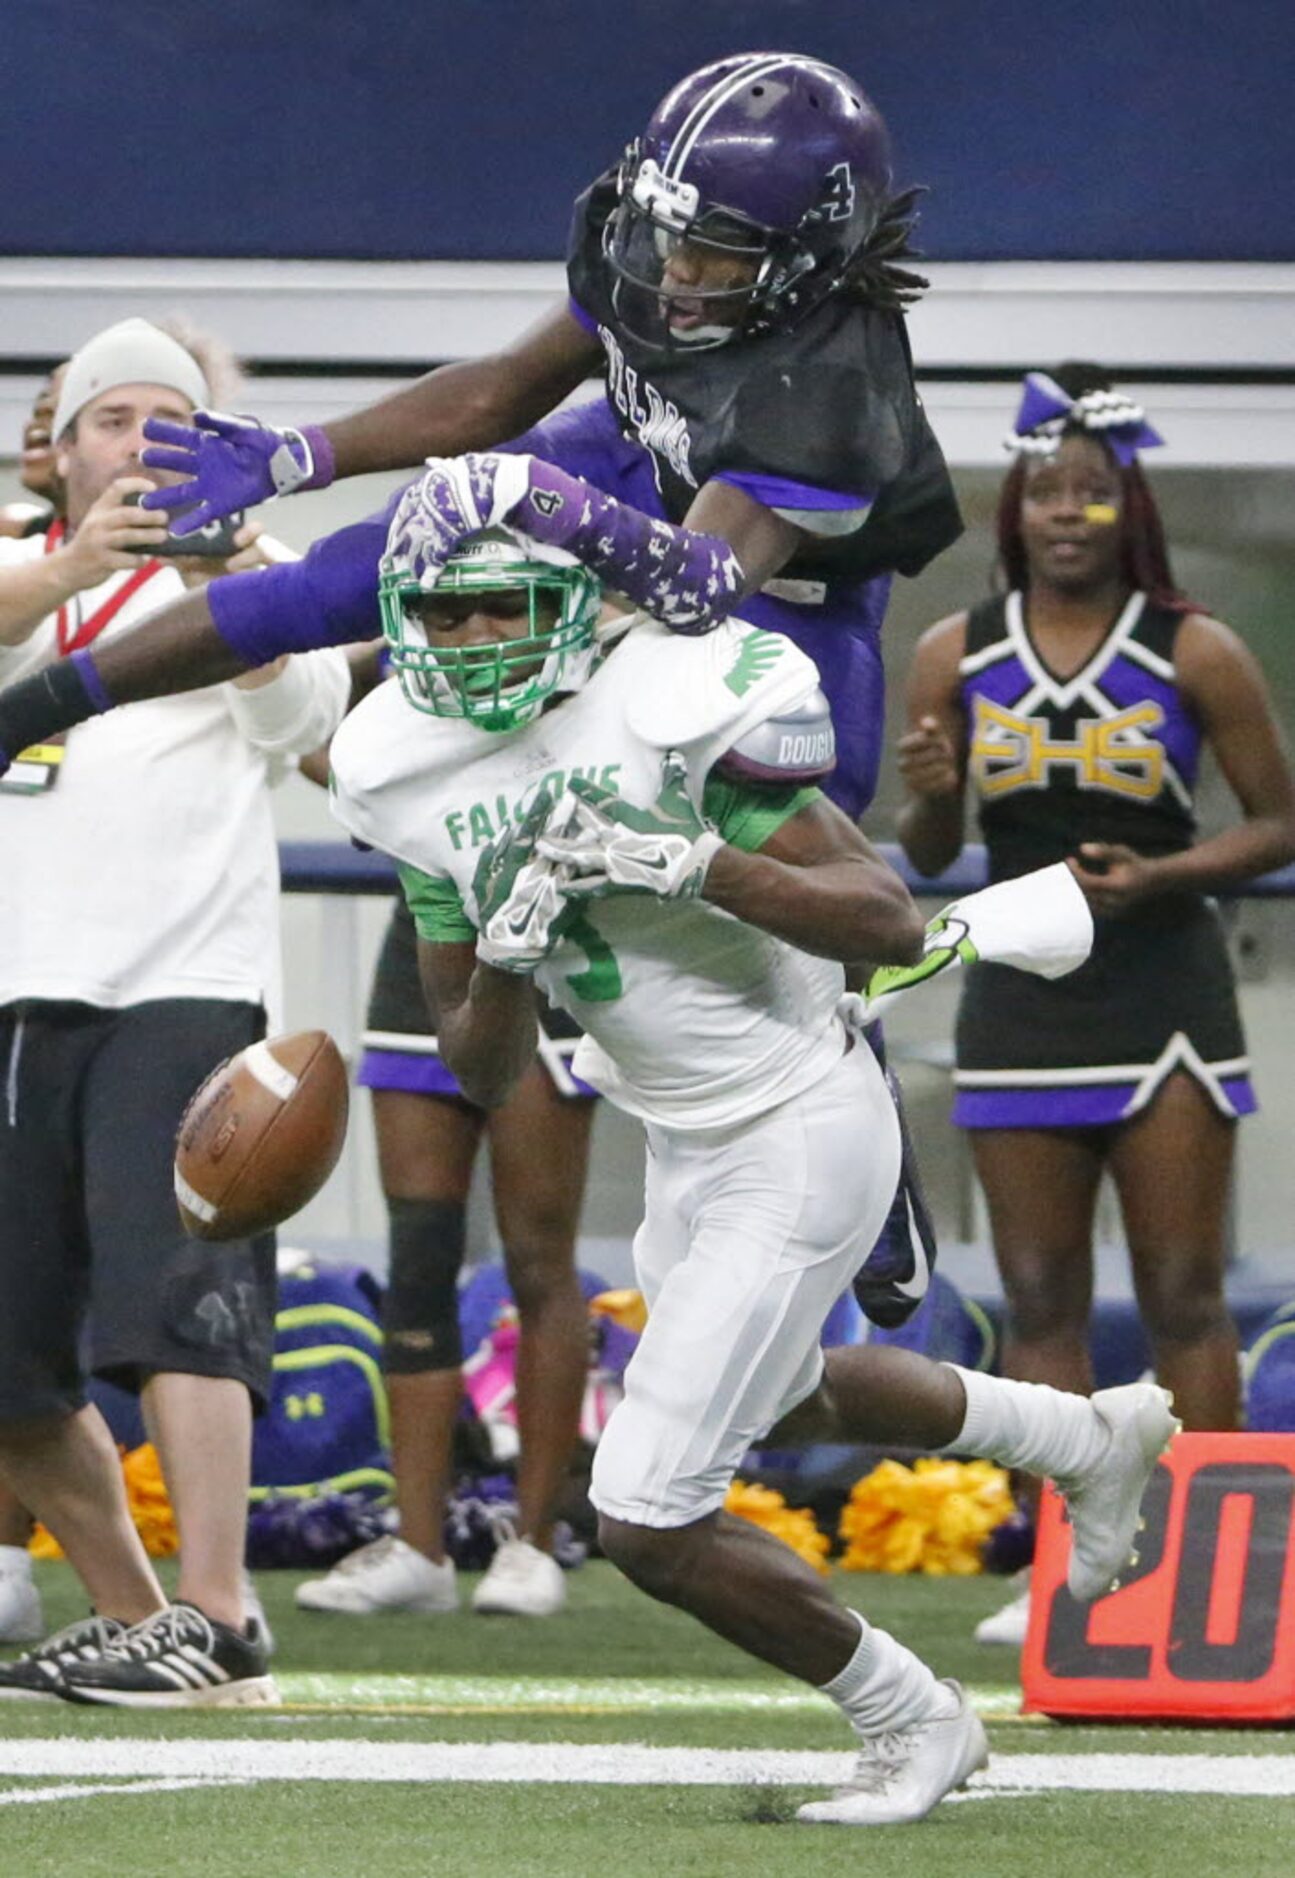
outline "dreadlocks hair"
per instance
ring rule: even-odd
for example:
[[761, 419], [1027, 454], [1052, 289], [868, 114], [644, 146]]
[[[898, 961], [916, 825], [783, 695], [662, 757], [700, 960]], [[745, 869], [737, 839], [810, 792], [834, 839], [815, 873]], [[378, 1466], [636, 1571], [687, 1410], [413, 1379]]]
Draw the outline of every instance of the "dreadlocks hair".
[[926, 188], [916, 185], [885, 201], [873, 230], [852, 263], [844, 279], [847, 297], [869, 306], [889, 311], [902, 311], [917, 301], [930, 284], [926, 277], [898, 264], [904, 260], [921, 258], [920, 253], [911, 243], [917, 220], [917, 205]]
[[[1132, 590], [1145, 592], [1150, 604], [1171, 612], [1190, 613], [1201, 608], [1178, 587], [1171, 570], [1161, 514], [1139, 461], [1121, 466], [1100, 434], [1077, 424], [1065, 426], [1059, 441], [1071, 436], [1088, 436], [1101, 445], [1119, 479], [1122, 491], [1121, 540], [1121, 574]], [[1000, 492], [996, 523], [999, 567], [1009, 590], [1026, 591], [1029, 583], [1028, 565], [1020, 521], [1020, 515], [1029, 458], [1020, 454], [1008, 472]], [[1110, 377], [1099, 367], [1088, 362], [1066, 361], [1049, 374], [1072, 399], [1091, 391], [1114, 389]]]

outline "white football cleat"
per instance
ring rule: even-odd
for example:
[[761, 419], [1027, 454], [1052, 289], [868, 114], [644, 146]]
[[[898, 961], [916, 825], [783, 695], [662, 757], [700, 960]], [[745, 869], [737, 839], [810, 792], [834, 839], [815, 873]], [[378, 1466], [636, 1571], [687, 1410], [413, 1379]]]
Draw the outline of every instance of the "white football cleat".
[[325, 1577], [303, 1581], [296, 1589], [295, 1602], [300, 1609], [352, 1615], [368, 1615], [390, 1610], [432, 1615], [456, 1611], [458, 1603], [455, 1567], [451, 1558], [436, 1564], [395, 1535], [388, 1534], [345, 1556]]
[[473, 1594], [471, 1607], [479, 1614], [533, 1616], [549, 1616], [562, 1608], [566, 1600], [566, 1589], [563, 1571], [553, 1557], [525, 1538], [508, 1538], [500, 1544], [487, 1571]]
[[1029, 1571], [1027, 1567], [1014, 1582], [1020, 1587], [1016, 1596], [980, 1621], [972, 1632], [977, 1643], [1020, 1648], [1024, 1645], [1028, 1629], [1030, 1609]]
[[40, 1596], [32, 1578], [30, 1556], [24, 1549], [14, 1546], [0, 1546], [0, 1643], [35, 1643], [46, 1635], [46, 1630]]
[[863, 1738], [850, 1779], [828, 1799], [799, 1807], [796, 1818], [801, 1822], [852, 1826], [889, 1825], [915, 1822], [925, 1817], [940, 1800], [988, 1763], [988, 1746], [983, 1726], [958, 1683], [948, 1680], [943, 1685], [955, 1693], [959, 1705], [952, 1716]]
[[1153, 1383], [1133, 1383], [1096, 1392], [1091, 1398], [1092, 1406], [1109, 1430], [1110, 1441], [1102, 1460], [1085, 1474], [1055, 1483], [1067, 1502], [1072, 1540], [1067, 1579], [1073, 1597], [1087, 1603], [1105, 1594], [1130, 1561], [1140, 1522], [1141, 1499], [1156, 1463], [1180, 1428], [1168, 1392]]

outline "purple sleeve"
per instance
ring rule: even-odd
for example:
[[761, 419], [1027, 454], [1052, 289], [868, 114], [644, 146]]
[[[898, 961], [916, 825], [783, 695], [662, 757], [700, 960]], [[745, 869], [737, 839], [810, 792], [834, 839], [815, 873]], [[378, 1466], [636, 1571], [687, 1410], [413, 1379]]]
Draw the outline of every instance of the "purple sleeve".
[[341, 530], [315, 544], [303, 560], [215, 580], [207, 592], [215, 629], [249, 666], [265, 665], [281, 654], [375, 638], [382, 628], [378, 603], [378, 564], [387, 542], [386, 519], [374, 517]]
[[612, 586], [676, 632], [693, 635], [709, 632], [732, 610], [743, 591], [743, 569], [727, 540], [650, 517], [547, 462], [530, 458], [530, 490], [511, 512], [511, 519], [534, 538], [568, 549]]
[[712, 478], [740, 489], [768, 508], [813, 511], [866, 511], [875, 499], [876, 492], [867, 493], [838, 491], [762, 473], [718, 470]]
[[599, 334], [599, 326], [597, 320], [572, 296], [568, 296], [568, 310], [573, 318], [593, 337], [597, 338]]

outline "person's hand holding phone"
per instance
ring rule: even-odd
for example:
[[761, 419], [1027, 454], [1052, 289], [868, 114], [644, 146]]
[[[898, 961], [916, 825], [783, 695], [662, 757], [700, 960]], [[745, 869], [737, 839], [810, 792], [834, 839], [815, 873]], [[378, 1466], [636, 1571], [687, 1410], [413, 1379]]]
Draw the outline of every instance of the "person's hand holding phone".
[[176, 546], [184, 552], [175, 553], [173, 562], [188, 588], [200, 586], [212, 579], [228, 574], [245, 572], [255, 568], [271, 565], [274, 558], [263, 551], [259, 544], [264, 531], [261, 522], [231, 516], [208, 527], [224, 531], [224, 555], [216, 556], [209, 549], [199, 554], [190, 552], [195, 535], [180, 537]]
[[75, 571], [79, 591], [99, 586], [112, 573], [137, 567], [141, 556], [156, 554], [167, 535], [165, 524], [138, 506], [140, 495], [155, 486], [151, 480], [137, 475], [116, 478], [92, 504], [64, 550], [68, 565]]
[[[238, 512], [208, 522], [199, 528], [186, 533], [176, 532], [179, 519], [190, 512], [187, 508], [166, 514], [164, 521], [164, 532], [161, 540], [150, 547], [142, 547], [137, 551], [176, 561], [224, 562], [237, 553], [236, 535], [244, 525], [244, 516]], [[144, 484], [140, 493], [126, 499], [141, 506], [141, 513], [153, 515], [156, 511], [143, 509], [143, 494], [157, 487], [153, 482]], [[208, 566], [205, 577], [212, 578], [212, 570]]]

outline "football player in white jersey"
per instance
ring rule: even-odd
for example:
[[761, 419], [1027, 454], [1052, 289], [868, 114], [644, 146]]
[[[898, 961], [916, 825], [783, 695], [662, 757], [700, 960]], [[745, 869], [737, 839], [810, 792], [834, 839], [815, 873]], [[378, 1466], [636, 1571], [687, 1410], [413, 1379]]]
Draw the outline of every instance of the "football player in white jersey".
[[[970, 1451], [1054, 1477], [1070, 1500], [1073, 1592], [1098, 1596], [1127, 1561], [1146, 1478], [1175, 1428], [1166, 1397], [1149, 1384], [1082, 1398], [962, 1371], [889, 1346], [821, 1351], [821, 1323], [872, 1247], [895, 1190], [901, 1153], [896, 1115], [879, 1066], [847, 1021], [843, 966], [887, 963], [924, 972], [922, 922], [901, 880], [814, 784], [831, 762], [830, 721], [813, 666], [791, 643], [729, 619], [705, 638], [681, 638], [639, 617], [631, 633], [603, 605], [595, 577], [565, 554], [500, 529], [483, 532], [441, 566], [425, 520], [463, 470], [437, 461], [396, 510], [381, 574], [381, 603], [395, 676], [347, 718], [333, 745], [335, 812], [354, 835], [394, 856], [420, 932], [420, 966], [440, 1013], [440, 1048], [470, 1101], [501, 1103], [535, 1052], [534, 983], [582, 1024], [578, 1072], [645, 1123], [648, 1147], [646, 1213], [634, 1249], [650, 1319], [596, 1458], [592, 1486], [605, 1553], [648, 1594], [681, 1607], [747, 1651], [824, 1690], [852, 1723], [860, 1751], [852, 1779], [831, 1798], [800, 1809], [805, 1821], [868, 1825], [917, 1819], [986, 1761], [984, 1729], [960, 1689], [836, 1600], [820, 1578], [779, 1541], [721, 1510], [743, 1452], [778, 1422], [786, 1434]], [[972, 895], [955, 925], [972, 957], [987, 927]]]
[[[444, 553], [443, 509], [472, 500], [470, 460], [434, 460], [397, 506], [383, 563], [381, 604], [398, 682], [378, 689], [346, 722], [334, 747], [339, 818], [397, 859], [421, 934], [421, 967], [436, 996], [442, 1054], [471, 1102], [500, 1104], [535, 1052], [534, 978], [587, 1032], [575, 1069], [645, 1121], [649, 1148], [647, 1206], [635, 1253], [652, 1315], [597, 1455], [593, 1484], [603, 1549], [640, 1587], [827, 1694], [850, 1720], [860, 1748], [853, 1775], [833, 1797], [801, 1808], [804, 1821], [864, 1825], [916, 1820], [985, 1761], [984, 1731], [961, 1691], [833, 1597], [820, 1578], [780, 1541], [721, 1511], [728, 1481], [747, 1446], [778, 1422], [777, 1435], [954, 1450], [1052, 1477], [1069, 1501], [1071, 1593], [1100, 1596], [1130, 1556], [1144, 1484], [1176, 1425], [1163, 1391], [1141, 1383], [1083, 1398], [933, 1362], [889, 1345], [821, 1351], [818, 1327], [871, 1249], [901, 1164], [898, 1124], [876, 1058], [852, 1039], [842, 966], [867, 964], [920, 981], [953, 959], [990, 958], [1055, 975], [1083, 962], [1093, 930], [1081, 894], [1064, 866], [984, 890], [922, 927], [903, 883], [812, 784], [831, 757], [815, 668], [786, 640], [729, 620], [704, 638], [677, 637], [644, 618], [616, 639], [590, 575], [559, 549], [540, 553], [508, 534]], [[268, 647], [211, 651], [207, 597], [192, 595], [114, 641], [0, 692], [0, 756], [137, 698], [162, 696], [264, 661]], [[364, 571], [340, 550], [301, 562], [289, 583], [291, 643], [328, 643]]]

